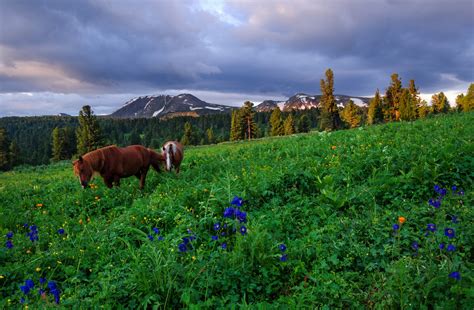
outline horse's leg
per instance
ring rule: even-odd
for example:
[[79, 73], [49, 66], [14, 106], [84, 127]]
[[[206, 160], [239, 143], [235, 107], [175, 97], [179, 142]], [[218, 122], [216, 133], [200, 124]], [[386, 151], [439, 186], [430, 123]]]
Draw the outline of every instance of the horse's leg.
[[113, 178], [112, 178], [109, 176], [103, 176], [104, 182], [108, 188], [112, 188], [113, 184]]
[[175, 168], [176, 174], [179, 174], [180, 170], [180, 164], [176, 165]]
[[116, 175], [114, 177], [114, 182], [116, 186], [120, 186], [120, 177]]
[[144, 168], [141, 173], [140, 182], [140, 189], [143, 189], [145, 185], [145, 181], [148, 170], [148, 168]]

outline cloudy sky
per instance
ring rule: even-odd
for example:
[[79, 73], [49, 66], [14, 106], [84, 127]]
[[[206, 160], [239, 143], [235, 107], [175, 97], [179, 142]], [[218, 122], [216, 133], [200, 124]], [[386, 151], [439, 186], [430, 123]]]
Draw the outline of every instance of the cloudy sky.
[[240, 106], [245, 100], [284, 99], [298, 92], [320, 94], [319, 82], [327, 68], [332, 68], [335, 76], [335, 93], [370, 97], [378, 87], [383, 92], [390, 82], [390, 74], [397, 72], [405, 85], [414, 78], [424, 97], [429, 98], [432, 93], [444, 91], [451, 101], [474, 81], [474, 0], [244, 0], [194, 0], [106, 0], [44, 1], [0, 0], [0, 116], [57, 114], [63, 112], [76, 116], [82, 105], [89, 104], [97, 114], [111, 113], [132, 97], [142, 95], [191, 93], [208, 102]]

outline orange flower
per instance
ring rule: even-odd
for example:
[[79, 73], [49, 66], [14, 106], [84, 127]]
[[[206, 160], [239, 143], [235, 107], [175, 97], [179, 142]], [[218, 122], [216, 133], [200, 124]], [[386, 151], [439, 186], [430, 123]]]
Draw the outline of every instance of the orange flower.
[[81, 218], [79, 221], [80, 226], [81, 225], [83, 224], [83, 220]]
[[330, 149], [335, 150], [336, 148], [336, 146], [334, 145], [330, 147], [332, 148]]
[[43, 207], [43, 204], [42, 203], [38, 203], [37, 205], [36, 203], [36, 207]]
[[404, 224], [402, 223], [406, 222], [406, 218], [402, 216], [401, 215], [398, 219], [398, 221], [400, 224]]

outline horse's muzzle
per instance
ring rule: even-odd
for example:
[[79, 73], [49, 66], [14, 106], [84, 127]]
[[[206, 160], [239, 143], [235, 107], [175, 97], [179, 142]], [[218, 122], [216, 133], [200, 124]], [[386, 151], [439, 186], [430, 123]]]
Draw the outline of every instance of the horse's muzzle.
[[86, 181], [82, 181], [81, 184], [84, 189], [86, 189], [88, 187], [88, 183]]

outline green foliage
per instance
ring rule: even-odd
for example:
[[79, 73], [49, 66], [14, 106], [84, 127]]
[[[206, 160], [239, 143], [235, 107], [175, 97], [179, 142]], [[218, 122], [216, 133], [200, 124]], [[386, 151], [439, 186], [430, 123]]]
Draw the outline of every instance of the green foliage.
[[257, 137], [257, 133], [258, 131], [256, 123], [254, 119], [255, 117], [255, 112], [253, 109], [253, 103], [249, 101], [246, 101], [243, 106], [240, 110], [238, 116], [239, 114], [242, 129], [244, 134], [243, 137], [248, 140], [253, 139]]
[[9, 170], [11, 161], [10, 156], [10, 152], [9, 147], [11, 142], [10, 141], [7, 133], [5, 129], [0, 127], [0, 170]]
[[[107, 189], [99, 177], [90, 188], [82, 190], [67, 161], [48, 166], [24, 167], [0, 174], [0, 229], [4, 242], [0, 252], [0, 308], [20, 308], [19, 298], [25, 297], [30, 308], [51, 308], [54, 302], [49, 292], [43, 300], [37, 293], [39, 277], [56, 281], [61, 293], [61, 306], [65, 308], [165, 308], [225, 308], [231, 305], [244, 308], [372, 308], [473, 309], [473, 240], [474, 168], [472, 141], [474, 117], [472, 113], [458, 113], [406, 123], [394, 123], [336, 132], [315, 132], [276, 139], [261, 139], [244, 143], [231, 143], [187, 149], [180, 175], [150, 172], [145, 190], [138, 191], [136, 177], [124, 179], [120, 188]], [[224, 235], [213, 241], [215, 223], [242, 225], [231, 219], [223, 219], [223, 214], [235, 194], [246, 201], [241, 209], [247, 212], [246, 234]], [[447, 187], [448, 191], [438, 210], [429, 205], [428, 200], [440, 196], [432, 190], [435, 183]], [[180, 253], [177, 246], [189, 235], [197, 236], [188, 252]], [[25, 223], [38, 226], [39, 240], [31, 243]], [[18, 289], [29, 278], [35, 282], [35, 290], [27, 296]], [[452, 243], [457, 247], [454, 252], [438, 250], [439, 242]], [[12, 249], [5, 249], [6, 233], [14, 232]], [[396, 233], [392, 228], [401, 215], [407, 220]], [[444, 235], [444, 228], [454, 228], [457, 237], [450, 239]], [[425, 236], [428, 223], [437, 224], [437, 231]], [[278, 248], [283, 242], [286, 246], [287, 262], [280, 261], [283, 252]], [[459, 282], [447, 275], [458, 270], [462, 276]], [[223, 251], [221, 241], [232, 245]], [[418, 252], [411, 247], [415, 240], [419, 245]], [[458, 223], [452, 223], [452, 214], [457, 216]], [[57, 234], [60, 227], [66, 231], [64, 235]], [[154, 226], [160, 229], [159, 234], [153, 231]], [[458, 187], [453, 193], [451, 184]]]
[[212, 127], [211, 127], [206, 130], [206, 132], [207, 144], [211, 144], [215, 143], [215, 141], [214, 132]]
[[87, 105], [82, 107], [82, 109], [79, 113], [79, 117], [78, 119], [79, 125], [76, 131], [77, 139], [77, 150], [80, 155], [87, 153], [103, 146], [103, 138], [101, 132], [101, 130], [96, 117], [93, 113], [90, 106]]
[[321, 121], [320, 125], [322, 130], [330, 131], [339, 129], [341, 126], [341, 121], [338, 108], [334, 96], [334, 77], [333, 73], [331, 69], [327, 69], [325, 73], [326, 79], [320, 79], [320, 86], [322, 95], [321, 100], [321, 107], [322, 111], [321, 116]]
[[462, 111], [467, 112], [474, 110], [474, 83], [471, 83], [469, 87], [466, 95], [462, 94], [458, 95], [456, 99], [456, 102], [458, 111]]
[[300, 118], [299, 116], [297, 128], [297, 132], [302, 133], [306, 133], [310, 131], [311, 127], [310, 119], [309, 119], [308, 115], [304, 114], [302, 114]]
[[351, 100], [349, 100], [342, 112], [341, 115], [342, 120], [347, 124], [349, 128], [354, 128], [359, 126], [361, 122], [361, 115], [362, 113], [359, 107]]
[[439, 92], [441, 93], [435, 94], [432, 97], [432, 105], [433, 113], [435, 114], [442, 113], [446, 113], [448, 112], [450, 108], [449, 103], [447, 98], [443, 92]]
[[232, 113], [231, 124], [230, 141], [235, 141], [242, 140], [244, 136], [243, 128], [242, 126], [241, 115], [240, 110], [233, 110]]
[[296, 132], [294, 119], [293, 118], [292, 114], [289, 114], [286, 118], [283, 125], [284, 131], [284, 135], [290, 135], [295, 133]]
[[404, 121], [408, 121], [415, 120], [417, 115], [416, 110], [416, 100], [413, 96], [408, 89], [403, 89], [399, 100], [399, 108], [400, 120]]
[[395, 73], [391, 75], [391, 85], [387, 88], [385, 96], [383, 100], [383, 107], [384, 119], [386, 122], [391, 121], [398, 121], [400, 117], [399, 114], [399, 109], [400, 101], [402, 94], [402, 84], [401, 80], [397, 74]]
[[184, 145], [188, 145], [192, 144], [193, 140], [193, 136], [192, 125], [188, 122], [187, 121], [184, 125], [184, 133], [182, 138], [181, 139], [181, 143]]
[[284, 130], [281, 112], [280, 108], [276, 107], [278, 108], [273, 109], [270, 118], [270, 129], [271, 127], [270, 135], [273, 136], [279, 136], [284, 134]]

